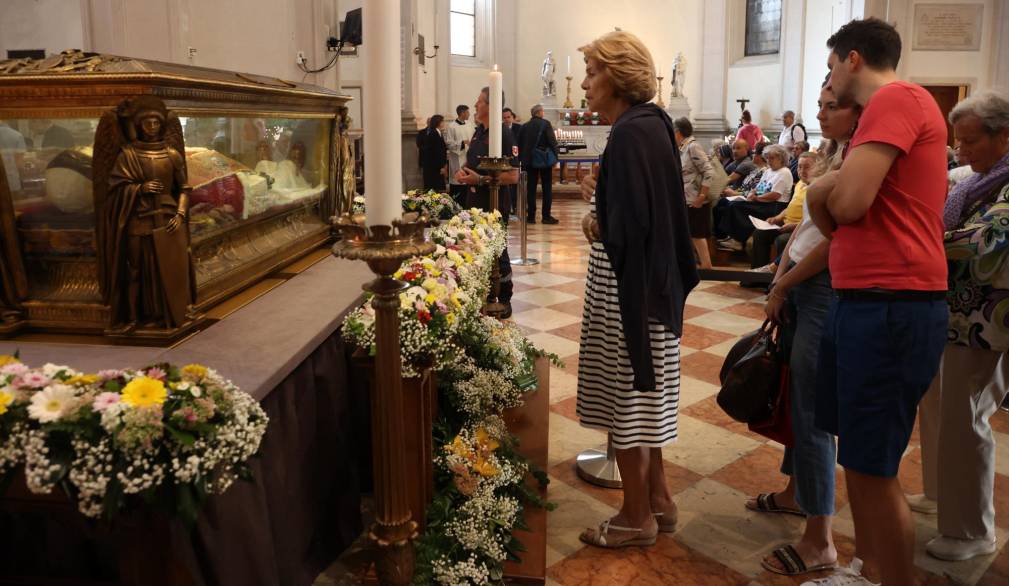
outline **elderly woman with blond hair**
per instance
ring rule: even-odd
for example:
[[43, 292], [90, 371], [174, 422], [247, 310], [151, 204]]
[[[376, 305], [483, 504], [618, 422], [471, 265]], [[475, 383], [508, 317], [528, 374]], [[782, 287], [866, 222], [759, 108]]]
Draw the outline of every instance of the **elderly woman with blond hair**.
[[656, 90], [654, 62], [647, 48], [632, 34], [616, 30], [579, 49], [585, 54], [586, 76], [581, 85], [590, 108], [614, 122], [601, 162], [598, 178], [587, 177], [582, 186], [583, 197], [595, 200], [595, 215], [586, 228], [591, 244], [579, 356], [577, 413], [583, 426], [609, 432], [623, 483], [624, 501], [618, 515], [581, 534], [582, 542], [609, 548], [654, 544], [658, 531], [674, 531], [678, 513], [665, 480], [661, 448], [676, 439], [679, 392], [679, 347], [686, 296], [698, 281], [688, 224], [680, 160], [671, 119], [651, 102]]

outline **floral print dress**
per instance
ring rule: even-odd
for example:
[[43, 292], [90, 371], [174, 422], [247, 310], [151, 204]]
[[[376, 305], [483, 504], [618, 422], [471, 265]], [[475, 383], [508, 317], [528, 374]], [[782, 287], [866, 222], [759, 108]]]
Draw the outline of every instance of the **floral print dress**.
[[946, 232], [944, 239], [949, 268], [947, 298], [950, 310], [948, 343], [974, 348], [1002, 352], [1009, 351], [1009, 237], [1009, 182], [996, 190], [998, 195], [990, 202], [979, 207], [959, 229]]

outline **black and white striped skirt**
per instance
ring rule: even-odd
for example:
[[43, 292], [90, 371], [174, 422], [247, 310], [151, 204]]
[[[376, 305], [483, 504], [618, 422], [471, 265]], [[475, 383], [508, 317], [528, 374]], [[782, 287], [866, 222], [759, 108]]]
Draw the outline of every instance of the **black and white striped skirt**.
[[649, 323], [653, 366], [656, 383], [656, 391], [641, 392], [634, 389], [633, 372], [622, 329], [618, 298], [617, 280], [602, 244], [597, 242], [592, 245], [588, 269], [579, 354], [577, 412], [582, 425], [611, 433], [615, 448], [622, 449], [637, 447], [662, 447], [676, 439], [680, 373], [679, 338], [665, 326], [656, 321]]

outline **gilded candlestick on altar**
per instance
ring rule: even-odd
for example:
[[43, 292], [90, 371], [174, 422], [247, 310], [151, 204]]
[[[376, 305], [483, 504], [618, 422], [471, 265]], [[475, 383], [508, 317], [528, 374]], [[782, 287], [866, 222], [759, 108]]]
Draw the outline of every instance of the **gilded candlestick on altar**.
[[363, 287], [375, 296], [370, 300], [375, 313], [375, 373], [372, 396], [372, 431], [376, 522], [368, 534], [379, 547], [375, 570], [380, 584], [405, 585], [412, 583], [414, 564], [413, 540], [417, 535], [417, 526], [408, 503], [405, 453], [404, 416], [399, 330], [400, 293], [408, 286], [392, 276], [405, 259], [430, 254], [435, 250], [435, 245], [424, 238], [424, 230], [429, 224], [429, 218], [412, 213], [393, 221], [392, 225], [365, 226], [363, 216], [346, 214], [336, 219], [335, 226], [343, 237], [333, 248], [333, 255], [352, 260], [365, 260], [377, 278]]
[[571, 83], [573, 79], [573, 75], [572, 77], [569, 70], [569, 75], [567, 75], [565, 79], [567, 80], [566, 97], [562, 107], [570, 109], [574, 107], [573, 103], [571, 100]]
[[[478, 169], [487, 171], [489, 176], [489, 191], [490, 197], [489, 210], [498, 210], [500, 182], [500, 174], [512, 170], [511, 161], [505, 157], [481, 157]], [[501, 317], [506, 312], [506, 305], [498, 301], [501, 278], [499, 264], [495, 261], [492, 266], [491, 283], [491, 297], [495, 300], [484, 305], [481, 312], [492, 317]], [[507, 218], [503, 218], [503, 222], [507, 223]]]

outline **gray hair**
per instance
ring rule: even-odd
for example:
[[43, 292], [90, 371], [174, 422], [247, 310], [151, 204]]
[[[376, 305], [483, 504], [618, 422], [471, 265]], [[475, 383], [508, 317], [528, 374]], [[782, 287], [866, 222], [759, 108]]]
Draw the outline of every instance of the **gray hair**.
[[949, 120], [951, 124], [955, 124], [964, 117], [971, 115], [977, 116], [988, 135], [995, 135], [1009, 128], [1009, 100], [1004, 93], [990, 90], [966, 99], [955, 106], [949, 114]]
[[791, 110], [787, 110], [783, 112], [782, 117], [782, 118], [789, 117], [795, 117], [795, 113]]
[[544, 107], [540, 104], [535, 104], [530, 110], [530, 114], [535, 117], [536, 116], [543, 111]]
[[762, 156], [766, 159], [772, 156], [778, 156], [784, 165], [788, 165], [791, 157], [786, 149], [780, 145], [775, 144], [765, 147], [763, 150]]

